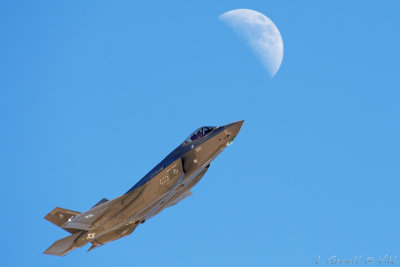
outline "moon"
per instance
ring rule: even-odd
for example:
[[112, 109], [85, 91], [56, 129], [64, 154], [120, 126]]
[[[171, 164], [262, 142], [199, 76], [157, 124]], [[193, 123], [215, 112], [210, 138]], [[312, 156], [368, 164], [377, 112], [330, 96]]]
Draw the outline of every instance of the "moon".
[[239, 35], [245, 39], [258, 57], [272, 78], [278, 71], [281, 65], [283, 57], [283, 43], [281, 35], [277, 27], [268, 17], [261, 13], [250, 9], [234, 9], [220, 15], [218, 18], [234, 29]]

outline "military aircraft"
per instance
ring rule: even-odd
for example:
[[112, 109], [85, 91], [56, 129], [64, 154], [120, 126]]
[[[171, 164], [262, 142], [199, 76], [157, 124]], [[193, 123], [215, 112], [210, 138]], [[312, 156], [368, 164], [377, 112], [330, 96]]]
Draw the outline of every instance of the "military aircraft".
[[124, 194], [112, 200], [104, 198], [87, 211], [82, 213], [57, 207], [47, 214], [44, 218], [72, 234], [53, 243], [44, 253], [59, 256], [63, 256], [76, 248], [81, 247], [90, 242], [92, 245], [88, 251], [132, 233], [140, 223], [144, 222], [166, 208], [174, 205], [192, 194], [190, 190], [203, 176], [207, 171], [212, 160], [229, 145], [233, 142], [241, 128], [243, 121], [238, 121], [223, 126], [215, 127], [202, 127], [193, 132], [189, 137], [129, 190]]

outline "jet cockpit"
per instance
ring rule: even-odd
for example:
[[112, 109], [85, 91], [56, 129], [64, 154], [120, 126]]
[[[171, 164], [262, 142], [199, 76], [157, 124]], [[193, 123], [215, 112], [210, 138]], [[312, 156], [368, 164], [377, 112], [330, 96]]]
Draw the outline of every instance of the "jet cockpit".
[[210, 126], [205, 126], [195, 130], [186, 140], [185, 138], [184, 144], [187, 144], [192, 142], [205, 136], [211, 132], [218, 127]]

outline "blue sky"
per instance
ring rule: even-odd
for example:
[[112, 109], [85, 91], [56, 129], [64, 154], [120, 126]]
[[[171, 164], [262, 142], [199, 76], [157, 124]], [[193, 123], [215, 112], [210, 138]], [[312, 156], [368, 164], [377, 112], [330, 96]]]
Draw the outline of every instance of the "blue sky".
[[[399, 1], [177, 1], [173, 2], [93, 1], [2, 1], [0, 6], [0, 172], [3, 213], [0, 225], [3, 231], [1, 244], [2, 266], [313, 266], [318, 256], [324, 260], [335, 255], [342, 258], [400, 256], [399, 233], [400, 142], [399, 29]], [[111, 199], [125, 192], [194, 130], [203, 125], [220, 125], [242, 119], [246, 121], [236, 141], [212, 163], [209, 172], [193, 190], [193, 195], [173, 208], [167, 209], [141, 226], [131, 235], [88, 253], [86, 247], [74, 251], [65, 257], [55, 257], [41, 254], [55, 241], [68, 234], [42, 218], [56, 206], [79, 211], [87, 210], [103, 197]], [[273, 80], [245, 43], [217, 18], [221, 14], [236, 7], [254, 9], [268, 16], [277, 26], [282, 34], [285, 50], [281, 68]]]

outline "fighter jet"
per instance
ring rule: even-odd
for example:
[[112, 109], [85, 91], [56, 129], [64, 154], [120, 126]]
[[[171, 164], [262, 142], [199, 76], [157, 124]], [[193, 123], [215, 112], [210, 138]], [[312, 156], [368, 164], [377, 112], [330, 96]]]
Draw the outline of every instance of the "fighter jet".
[[103, 198], [89, 210], [82, 213], [57, 207], [43, 218], [68, 231], [70, 235], [53, 243], [44, 253], [59, 256], [63, 256], [76, 248], [81, 247], [90, 242], [92, 245], [88, 251], [115, 240], [131, 234], [137, 226], [154, 216], [167, 207], [171, 207], [192, 194], [191, 188], [197, 184], [207, 171], [212, 160], [234, 141], [244, 121], [238, 121], [223, 126], [215, 127], [202, 127], [190, 134], [188, 138], [124, 194], [112, 200]]

